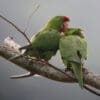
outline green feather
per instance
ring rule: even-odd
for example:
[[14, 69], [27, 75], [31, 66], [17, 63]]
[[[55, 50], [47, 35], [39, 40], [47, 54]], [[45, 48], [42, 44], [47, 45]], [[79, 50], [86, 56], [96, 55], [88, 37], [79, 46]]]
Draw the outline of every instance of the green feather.
[[76, 35], [69, 35], [67, 36], [63, 36], [60, 40], [59, 46], [61, 57], [66, 67], [70, 69], [74, 72], [75, 76], [78, 81], [81, 88], [83, 88], [83, 74], [82, 70], [84, 62], [84, 61], [87, 57], [87, 43], [85, 39], [86, 38], [81, 38], [80, 36]]
[[[31, 48], [27, 48], [26, 52], [24, 53], [27, 55], [33, 56], [37, 57], [38, 56], [42, 59], [48, 60], [47, 59], [46, 53], [48, 56], [49, 54], [48, 61], [54, 54], [55, 56], [56, 51], [58, 50], [59, 44], [60, 34], [57, 30], [49, 28], [44, 30], [43, 29], [42, 33], [39, 34], [34, 36], [34, 37], [31, 38], [32, 45]], [[38, 52], [37, 54], [35, 53]], [[50, 53], [51, 52], [53, 53]]]
[[73, 62], [70, 63], [73, 71], [77, 80], [78, 80], [80, 87], [83, 88], [83, 73], [82, 68], [83, 68], [82, 64], [77, 63]]
[[82, 38], [85, 38], [83, 32], [80, 28], [70, 28], [64, 32], [65, 36], [73, 35], [78, 36]]
[[[60, 39], [60, 42], [59, 47], [62, 58], [67, 60], [72, 61], [79, 63], [83, 63], [83, 60], [87, 58], [87, 43], [85, 39], [78, 37], [80, 36], [75, 36], [71, 35], [69, 36], [65, 36]], [[82, 57], [81, 60], [77, 54], [77, 50], [78, 51], [81, 53]]]
[[64, 21], [64, 16], [53, 16], [55, 17], [51, 18], [45, 26], [47, 28], [51, 28], [55, 29], [60, 30], [62, 25], [64, 24], [62, 24]]
[[46, 52], [42, 52], [42, 55], [41, 53], [40, 58], [42, 58], [46, 60], [47, 61], [50, 59], [52, 59], [50, 58], [56, 54], [56, 50], [55, 52], [53, 51], [48, 51]]
[[51, 59], [51, 57], [55, 55], [59, 47], [60, 33], [61, 26], [63, 25], [64, 21], [63, 16], [56, 16], [52, 18], [48, 21], [48, 22], [36, 35], [32, 36], [31, 41], [32, 45], [31, 48], [27, 49], [26, 50], [25, 54], [28, 55], [38, 57], [42, 59], [47, 60], [47, 61]]

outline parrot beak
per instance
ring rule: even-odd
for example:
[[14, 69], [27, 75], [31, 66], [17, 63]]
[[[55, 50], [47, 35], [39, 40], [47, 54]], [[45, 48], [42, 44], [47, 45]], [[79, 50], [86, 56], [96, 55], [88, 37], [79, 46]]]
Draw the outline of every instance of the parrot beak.
[[65, 21], [63, 24], [64, 32], [69, 28], [69, 21]]
[[69, 28], [69, 21], [65, 21], [63, 24], [63, 25], [61, 29], [61, 36], [64, 36], [64, 32]]

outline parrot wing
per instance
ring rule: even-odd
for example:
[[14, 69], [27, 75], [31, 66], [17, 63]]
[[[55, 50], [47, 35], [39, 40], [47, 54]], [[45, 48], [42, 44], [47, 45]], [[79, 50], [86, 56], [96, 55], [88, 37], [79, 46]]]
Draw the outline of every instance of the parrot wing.
[[31, 38], [31, 43], [32, 45], [24, 47], [23, 46], [24, 50], [26, 47], [26, 51], [25, 54], [28, 55], [32, 56], [39, 57], [46, 60], [46, 61], [50, 59], [54, 54], [55, 56], [55, 54], [58, 49], [59, 45], [60, 33], [56, 30], [51, 28], [47, 28], [43, 30], [42, 30], [35, 35]]
[[65, 36], [60, 39], [60, 46], [59, 46], [62, 58], [67, 59], [65, 60], [72, 61], [78, 63], [83, 63], [84, 59], [88, 58], [87, 57], [87, 43], [85, 39], [78, 37], [80, 36], [75, 36], [69, 35], [71, 36]]
[[44, 51], [50, 50], [54, 50], [58, 49], [59, 44], [60, 34], [57, 30], [51, 28], [47, 28], [47, 29], [41, 31], [37, 34], [31, 38], [31, 40], [33, 47], [37, 48]]

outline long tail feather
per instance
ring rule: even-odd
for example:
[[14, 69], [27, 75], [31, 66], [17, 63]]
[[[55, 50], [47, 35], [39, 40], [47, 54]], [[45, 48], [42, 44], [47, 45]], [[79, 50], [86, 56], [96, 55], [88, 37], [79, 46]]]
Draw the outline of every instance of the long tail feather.
[[82, 68], [82, 64], [78, 64], [78, 63], [73, 62], [71, 63], [73, 71], [77, 80], [78, 80], [80, 87], [83, 88], [83, 75]]

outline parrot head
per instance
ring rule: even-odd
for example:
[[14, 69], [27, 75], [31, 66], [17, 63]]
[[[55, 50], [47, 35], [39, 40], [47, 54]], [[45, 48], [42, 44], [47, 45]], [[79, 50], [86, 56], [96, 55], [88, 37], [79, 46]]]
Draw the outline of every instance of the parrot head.
[[70, 19], [68, 18], [70, 17], [64, 16], [54, 16], [53, 18], [49, 20], [47, 26], [54, 29], [58, 30], [60, 33], [65, 32], [68, 28]]
[[63, 16], [64, 20], [63, 24], [61, 28], [61, 32], [65, 32], [68, 28], [70, 19], [66, 16]]
[[78, 28], [69, 28], [69, 29], [64, 32], [64, 33], [66, 36], [71, 35], [76, 35], [82, 38], [85, 38], [84, 33], [84, 31], [82, 29]]

